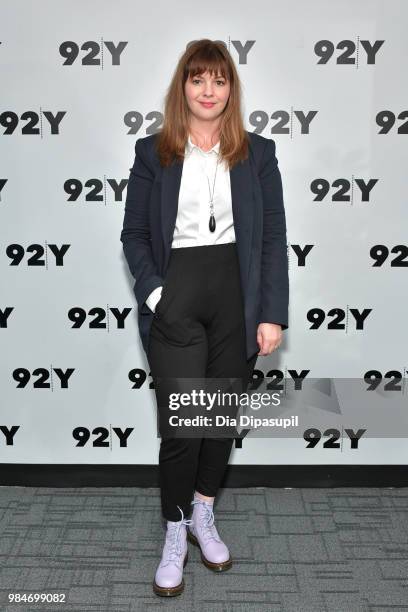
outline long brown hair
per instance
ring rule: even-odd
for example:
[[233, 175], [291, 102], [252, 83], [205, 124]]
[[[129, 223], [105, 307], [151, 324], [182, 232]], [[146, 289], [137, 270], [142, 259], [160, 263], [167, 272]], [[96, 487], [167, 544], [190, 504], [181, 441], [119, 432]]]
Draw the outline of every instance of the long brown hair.
[[238, 74], [231, 56], [225, 45], [221, 42], [208, 39], [201, 39], [190, 43], [180, 58], [165, 96], [163, 125], [156, 138], [156, 149], [161, 165], [166, 166], [170, 165], [175, 158], [178, 162], [183, 159], [189, 130], [189, 109], [184, 91], [184, 86], [187, 79], [207, 71], [211, 74], [221, 75], [230, 82], [230, 95], [226, 106], [221, 116], [220, 127], [220, 155], [230, 169], [238, 162], [248, 157], [248, 137], [244, 127], [241, 109], [241, 86]]

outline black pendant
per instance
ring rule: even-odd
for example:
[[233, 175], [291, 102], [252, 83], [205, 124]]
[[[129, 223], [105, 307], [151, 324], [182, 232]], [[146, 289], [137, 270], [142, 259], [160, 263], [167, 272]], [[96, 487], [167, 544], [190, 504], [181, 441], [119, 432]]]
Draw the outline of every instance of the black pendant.
[[212, 214], [210, 217], [209, 224], [209, 228], [211, 232], [214, 232], [216, 228], [216, 225], [215, 218]]

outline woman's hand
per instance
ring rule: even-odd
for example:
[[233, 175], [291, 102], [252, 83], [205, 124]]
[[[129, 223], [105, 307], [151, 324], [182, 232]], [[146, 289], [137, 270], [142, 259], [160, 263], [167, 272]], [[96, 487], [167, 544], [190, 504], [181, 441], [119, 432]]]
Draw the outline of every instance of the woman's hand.
[[259, 323], [257, 330], [257, 340], [260, 350], [259, 355], [263, 356], [268, 355], [280, 346], [282, 339], [282, 329], [280, 324], [268, 323]]

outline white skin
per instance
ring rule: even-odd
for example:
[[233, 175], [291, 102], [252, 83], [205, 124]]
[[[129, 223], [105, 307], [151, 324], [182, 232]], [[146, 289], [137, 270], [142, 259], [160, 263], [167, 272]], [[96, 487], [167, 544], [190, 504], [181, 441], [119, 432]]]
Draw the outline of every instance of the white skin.
[[[220, 131], [221, 115], [228, 102], [230, 91], [230, 84], [228, 80], [220, 75], [211, 75], [207, 70], [205, 73], [188, 78], [184, 87], [184, 91], [190, 112], [189, 128], [192, 142], [205, 151], [209, 150], [219, 141]], [[282, 329], [279, 324], [269, 323], [259, 323], [257, 330], [257, 341], [260, 349], [258, 356], [267, 356], [281, 344], [282, 338]], [[214, 497], [208, 497], [196, 491], [197, 496], [202, 500], [213, 501]], [[200, 102], [215, 102], [214, 106], [206, 108]]]

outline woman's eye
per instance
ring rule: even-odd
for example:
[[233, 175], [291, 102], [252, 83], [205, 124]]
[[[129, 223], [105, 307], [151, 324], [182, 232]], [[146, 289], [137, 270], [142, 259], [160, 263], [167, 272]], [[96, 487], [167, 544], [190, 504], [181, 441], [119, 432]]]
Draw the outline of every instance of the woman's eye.
[[[201, 80], [199, 79], [194, 79], [192, 80], [193, 84], [200, 83], [201, 83]], [[225, 82], [221, 80], [217, 80], [216, 83], [224, 86]]]

